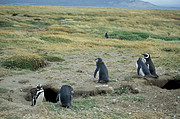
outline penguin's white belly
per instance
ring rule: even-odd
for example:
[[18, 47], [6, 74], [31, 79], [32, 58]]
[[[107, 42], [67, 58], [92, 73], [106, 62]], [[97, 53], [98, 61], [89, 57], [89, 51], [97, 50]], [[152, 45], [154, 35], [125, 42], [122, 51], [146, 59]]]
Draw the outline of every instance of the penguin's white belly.
[[36, 100], [36, 105], [39, 104], [41, 104], [43, 100], [44, 96], [44, 92], [42, 92], [38, 97]]
[[98, 70], [97, 75], [97, 76], [99, 80], [99, 76], [100, 70]]
[[[143, 73], [142, 69], [141, 67], [139, 73], [143, 76], [145, 76], [144, 71]], [[136, 61], [136, 67], [138, 70], [138, 65]]]
[[144, 71], [143, 73], [142, 68], [140, 68], [140, 74], [143, 76], [145, 76]]
[[138, 65], [136, 61], [136, 68], [138, 68]]

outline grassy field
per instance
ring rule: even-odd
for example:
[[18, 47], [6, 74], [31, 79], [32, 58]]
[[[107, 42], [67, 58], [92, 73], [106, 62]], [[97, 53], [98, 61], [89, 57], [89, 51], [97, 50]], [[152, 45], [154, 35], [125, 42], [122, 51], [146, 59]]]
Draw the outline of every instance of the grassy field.
[[[0, 78], [13, 75], [29, 73], [32, 73], [36, 70], [40, 70], [48, 64], [48, 61], [52, 62], [56, 61], [60, 62], [65, 61], [61, 56], [69, 55], [76, 51], [91, 53], [95, 53], [97, 51], [112, 51], [120, 50], [124, 52], [130, 52], [136, 57], [143, 56], [140, 54], [147, 52], [156, 60], [155, 65], [157, 67], [161, 67], [180, 72], [180, 11], [158, 10], [141, 10], [101, 8], [65, 7], [35, 6], [10, 6], [0, 5], [0, 66]], [[110, 111], [99, 110], [98, 107], [102, 105], [96, 104], [96, 96], [95, 99], [77, 99], [73, 101], [74, 106], [71, 111], [61, 108], [55, 104], [45, 103], [45, 105], [39, 108], [46, 112], [50, 111], [49, 115], [53, 118], [62, 117], [60, 118], [68, 118], [72, 117], [83, 118], [132, 118], [125, 114], [108, 110]], [[140, 96], [131, 96], [127, 97], [125, 96], [120, 100], [128, 100], [137, 102], [145, 100]], [[134, 113], [134, 117], [149, 117], [148, 114], [142, 115], [141, 116]], [[108, 31], [109, 39], [105, 39], [104, 34]], [[7, 90], [1, 89], [1, 93]], [[60, 67], [58, 69], [64, 69], [66, 68]], [[125, 56], [123, 60], [127, 60]], [[106, 109], [106, 107], [102, 107], [102, 109]], [[124, 61], [119, 62], [124, 64]], [[148, 113], [152, 116], [154, 114]], [[63, 114], [67, 115], [64, 117]]]

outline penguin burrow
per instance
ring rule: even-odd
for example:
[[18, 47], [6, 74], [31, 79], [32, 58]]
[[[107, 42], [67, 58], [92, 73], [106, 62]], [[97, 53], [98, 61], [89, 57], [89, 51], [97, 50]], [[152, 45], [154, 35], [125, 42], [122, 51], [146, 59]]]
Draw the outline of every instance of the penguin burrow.
[[32, 106], [33, 106], [40, 102], [45, 101], [51, 102], [53, 103], [57, 103], [56, 98], [56, 97], [58, 93], [58, 89], [52, 88], [52, 87], [48, 85], [42, 86], [40, 83], [39, 85], [38, 83], [37, 88], [31, 88], [33, 87], [25, 89], [25, 93], [26, 91], [27, 93], [24, 98], [25, 98], [26, 101], [32, 101]]
[[44, 91], [45, 94], [44, 94], [46, 101], [56, 103], [58, 102], [56, 100], [57, 92], [55, 89], [49, 88], [45, 88]]
[[98, 82], [109, 82], [108, 70], [107, 69], [104, 63], [101, 58], [97, 58], [96, 61], [96, 65], [97, 67], [94, 73], [94, 77], [95, 79], [97, 72], [99, 76]]
[[180, 89], [180, 80], [169, 80], [162, 88], [164, 89], [171, 90]]

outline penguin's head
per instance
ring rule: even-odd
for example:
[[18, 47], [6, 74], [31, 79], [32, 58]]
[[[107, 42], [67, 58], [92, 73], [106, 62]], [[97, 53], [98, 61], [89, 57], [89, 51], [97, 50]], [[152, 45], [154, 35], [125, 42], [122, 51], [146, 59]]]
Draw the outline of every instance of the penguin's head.
[[150, 58], [150, 54], [148, 53], [143, 53], [142, 56], [143, 54], [145, 59], [146, 59]]
[[42, 85], [40, 84], [37, 85], [37, 90], [38, 90], [42, 89]]
[[102, 61], [102, 59], [100, 58], [95, 59], [96, 61], [96, 63], [101, 63]]
[[139, 56], [138, 61], [141, 60], [142, 62], [142, 58], [140, 57]]

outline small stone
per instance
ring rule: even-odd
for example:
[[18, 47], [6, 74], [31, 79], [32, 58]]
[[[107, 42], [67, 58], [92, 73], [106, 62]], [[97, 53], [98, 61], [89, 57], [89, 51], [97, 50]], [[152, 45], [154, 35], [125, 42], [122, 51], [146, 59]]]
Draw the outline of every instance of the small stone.
[[174, 106], [177, 106], [178, 104], [178, 102], [174, 102]]

